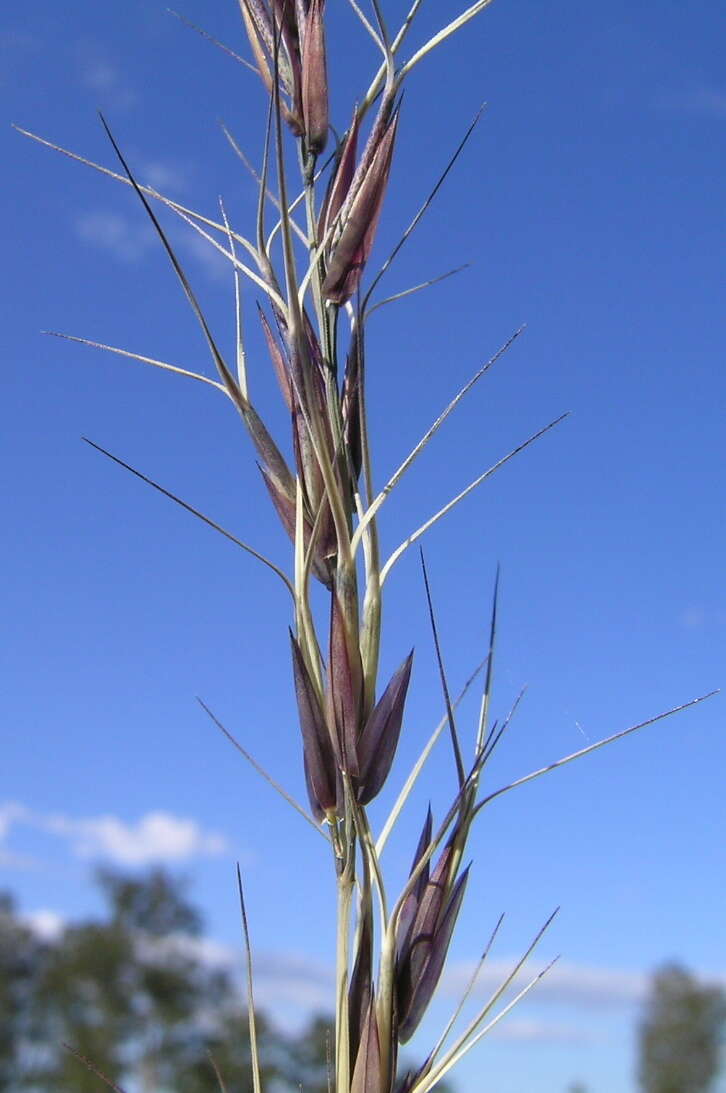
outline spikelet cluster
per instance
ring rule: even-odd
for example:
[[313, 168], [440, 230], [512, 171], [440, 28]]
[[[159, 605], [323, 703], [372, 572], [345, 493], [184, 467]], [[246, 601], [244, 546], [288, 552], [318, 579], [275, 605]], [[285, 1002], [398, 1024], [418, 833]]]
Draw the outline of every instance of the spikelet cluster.
[[[216, 379], [142, 356], [137, 359], [209, 383], [230, 399], [254, 443], [263, 484], [292, 548], [292, 563], [285, 569], [224, 531], [280, 578], [291, 596], [290, 651], [309, 811], [285, 795], [327, 841], [338, 891], [335, 1049], [329, 1086], [337, 1093], [427, 1093], [515, 1002], [491, 1014], [545, 931], [548, 920], [512, 972], [459, 1035], [452, 1034], [459, 1010], [421, 1066], [400, 1076], [398, 1051], [416, 1032], [436, 990], [465, 894], [470, 867], [464, 860], [471, 827], [484, 806], [500, 794], [609, 742], [602, 740], [481, 798], [480, 777], [514, 711], [498, 726], [489, 720], [496, 613], [495, 591], [482, 701], [472, 747], [462, 747], [444, 670], [426, 570], [424, 576], [446, 713], [421, 753], [379, 834], [374, 836], [367, 810], [389, 778], [402, 732], [413, 664], [410, 650], [388, 680], [379, 681], [383, 587], [397, 561], [449, 510], [558, 421], [546, 425], [478, 476], [382, 560], [378, 535], [378, 516], [400, 480], [459, 403], [511, 344], [517, 333], [475, 373], [383, 486], [374, 489], [365, 396], [367, 322], [374, 309], [406, 293], [373, 302], [371, 296], [467, 140], [473, 125], [422, 207], [377, 275], [365, 283], [389, 181], [394, 174], [403, 83], [417, 63], [487, 6], [490, 0], [477, 0], [404, 61], [404, 46], [421, 3], [416, 0], [395, 35], [389, 32], [378, 0], [371, 22], [356, 3], [351, 5], [381, 53], [379, 69], [353, 109], [344, 108], [349, 127], [335, 139], [328, 68], [337, 61], [326, 42], [326, 0], [239, 0], [253, 62], [270, 100], [254, 240], [232, 229], [222, 207], [222, 223], [191, 211], [136, 181], [109, 128], [105, 127], [125, 174], [114, 176], [131, 184], [151, 219], [200, 326], [217, 374]], [[289, 442], [276, 439], [255, 406], [250, 390], [242, 326], [239, 321], [236, 369], [225, 360], [180, 263], [151, 206], [159, 200], [230, 259], [238, 295], [242, 275], [263, 295], [258, 321], [289, 421]], [[403, 890], [391, 899], [380, 862], [383, 849], [437, 738], [447, 727], [451, 741], [451, 805], [436, 824], [429, 807]], [[249, 1005], [256, 1092], [260, 1090], [254, 1008]], [[296, 152], [298, 191], [293, 195], [289, 162]], [[328, 603], [326, 612], [312, 609], [312, 588]], [[276, 165], [277, 191], [271, 190], [271, 160]], [[225, 529], [181, 502], [217, 530]], [[615, 739], [642, 727], [638, 724], [607, 739]], [[537, 982], [538, 975], [514, 999], [522, 996]], [[103, 345], [130, 358], [138, 355]]]

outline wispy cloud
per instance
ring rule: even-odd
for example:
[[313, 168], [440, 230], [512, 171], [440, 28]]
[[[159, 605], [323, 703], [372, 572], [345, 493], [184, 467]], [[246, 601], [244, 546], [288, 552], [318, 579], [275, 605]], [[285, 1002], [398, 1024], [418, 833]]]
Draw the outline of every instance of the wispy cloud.
[[[328, 1009], [334, 985], [334, 967], [327, 963], [296, 952], [263, 952], [255, 952], [254, 961], [255, 998], [262, 1008], [279, 1014], [281, 1008], [286, 1009], [289, 1016], [293, 1014], [303, 1015]], [[242, 946], [234, 947], [222, 944], [212, 939], [181, 934], [173, 934], [161, 939], [148, 939], [145, 943], [161, 954], [182, 954], [198, 959], [209, 966], [224, 968], [240, 975], [243, 969]]]
[[331, 992], [334, 985], [334, 972], [332, 966], [301, 954], [268, 952], [259, 954], [255, 960], [256, 994], [263, 1007], [271, 1008], [281, 1005], [291, 1005], [311, 1011], [327, 1010], [330, 1005]]
[[[536, 1016], [509, 1015], [492, 1029], [491, 1036], [501, 1041], [535, 1044], [575, 1044], [591, 1042], [597, 1035], [596, 1026], [587, 1019], [609, 1008], [629, 1009], [643, 1000], [649, 987], [650, 973], [563, 963], [554, 967], [540, 983], [528, 1002], [536, 1004]], [[283, 1025], [298, 1029], [310, 1014], [328, 1010], [334, 985], [333, 965], [299, 952], [265, 951], [254, 954], [255, 999], [262, 1009], [276, 1014], [276, 1020]], [[139, 935], [137, 942], [144, 954], [163, 958], [178, 955], [191, 957], [210, 967], [224, 969], [242, 980], [244, 964], [241, 946], [229, 946], [211, 938], [175, 933], [162, 938]], [[500, 985], [512, 967], [514, 960], [499, 960], [491, 963], [479, 980], [472, 1002], [485, 998]], [[51, 910], [44, 909], [24, 915], [24, 919], [38, 934], [51, 940], [59, 935], [64, 925], [63, 919]], [[446, 970], [441, 986], [444, 993], [458, 998], [470, 978], [474, 966], [459, 962]], [[701, 977], [706, 981], [726, 985], [726, 976], [712, 974]], [[563, 1006], [576, 1010], [576, 1015], [564, 1020], [560, 1014]], [[542, 1015], [542, 1010], [552, 1006], [556, 1012], [554, 1019]]]
[[653, 104], [657, 109], [674, 114], [685, 115], [726, 121], [726, 88], [701, 85], [689, 88], [664, 90], [655, 96]]
[[241, 971], [241, 950], [225, 945], [210, 938], [181, 933], [173, 933], [163, 937], [145, 937], [138, 940], [142, 951], [152, 952], [162, 958], [169, 956], [179, 956], [191, 958], [211, 968]]
[[82, 241], [105, 252], [123, 263], [131, 264], [139, 262], [157, 243], [152, 229], [144, 223], [114, 212], [96, 210], [84, 213], [75, 222], [76, 233]]
[[[152, 226], [143, 217], [143, 210], [136, 216], [100, 209], [86, 211], [74, 221], [75, 233], [81, 241], [126, 265], [137, 265], [157, 249], [161, 250], [159, 240]], [[168, 231], [173, 246], [185, 265], [194, 265], [198, 273], [215, 282], [219, 282], [231, 276], [232, 264], [206, 240], [190, 229], [173, 224]], [[140, 179], [162, 189], [161, 183], [151, 181], [156, 170], [157, 179], [162, 179], [166, 168], [161, 164], [147, 164], [139, 174]]]
[[233, 267], [229, 260], [200, 235], [191, 231], [179, 239], [179, 243], [192, 260], [196, 262], [209, 278], [218, 282], [231, 277]]
[[[47, 814], [32, 811], [16, 803], [8, 803], [0, 807], [0, 843], [6, 839], [14, 826], [24, 826], [47, 833], [65, 841], [72, 855], [81, 858], [102, 858], [123, 866], [138, 866], [161, 862], [178, 863], [198, 857], [218, 856], [227, 850], [227, 842], [220, 834], [203, 829], [195, 820], [176, 816], [166, 811], [149, 811], [134, 823], [128, 823], [112, 815], [80, 818], [57, 813]], [[0, 852], [13, 857], [12, 849], [0, 845]]]
[[141, 159], [134, 157], [134, 169], [141, 182], [163, 193], [183, 191], [187, 186], [189, 170], [177, 163], [166, 162], [156, 159]]
[[[645, 972], [633, 972], [571, 964], [556, 966], [540, 982], [531, 998], [540, 1008], [568, 1006], [598, 1012], [607, 1008], [629, 1007], [645, 998], [650, 979]], [[334, 981], [333, 966], [299, 953], [283, 952], [260, 952], [255, 955], [254, 968], [256, 997], [262, 1006], [271, 1010], [284, 1006], [308, 1012], [328, 1008]], [[507, 1017], [492, 1032], [497, 1038], [535, 1042], [579, 1042], [590, 1038], [591, 1031], [574, 1021], [549, 1020], [540, 1016], [523, 1018]], [[240, 951], [206, 940], [176, 935], [163, 943], [179, 948], [213, 965], [223, 965], [233, 970], [240, 967]], [[510, 972], [515, 960], [502, 959], [491, 963], [479, 980], [473, 998], [483, 1002]], [[470, 980], [473, 965], [458, 962], [445, 971], [441, 986], [446, 995], [458, 999]]]
[[689, 630], [701, 630], [708, 627], [723, 626], [726, 622], [726, 611], [703, 604], [691, 604], [682, 611], [679, 620], [682, 626]]
[[7, 801], [0, 805], [0, 842], [4, 839], [14, 823], [21, 819], [28, 813], [24, 806], [17, 802], [11, 801]]
[[570, 1044], [590, 1042], [593, 1037], [590, 1031], [573, 1024], [559, 1023], [537, 1020], [510, 1018], [502, 1021], [492, 1029], [491, 1034], [493, 1038], [504, 1041], [524, 1043], [557, 1043]]
[[178, 862], [201, 856], [217, 856], [226, 850], [226, 842], [220, 835], [204, 831], [194, 820], [180, 818], [165, 812], [150, 812], [142, 817], [134, 824], [127, 824], [111, 815], [87, 819], [75, 819], [59, 815], [48, 817], [45, 821], [46, 830], [67, 839], [74, 854], [86, 858], [102, 856], [122, 865], [134, 866], [148, 864], [155, 861]]
[[65, 926], [65, 921], [61, 915], [51, 909], [41, 909], [36, 911], [25, 913], [20, 916], [22, 922], [41, 940], [51, 942], [57, 940], [62, 933]]
[[39, 864], [37, 860], [27, 855], [19, 854], [8, 850], [0, 845], [0, 865], [6, 868], [19, 869], [33, 869]]
[[127, 110], [137, 103], [138, 97], [119, 67], [110, 57], [104, 46], [93, 40], [87, 39], [77, 44], [75, 60], [79, 83], [93, 93], [98, 106], [116, 111]]
[[[638, 1003], [645, 995], [648, 985], [648, 979], [645, 973], [579, 965], [562, 961], [557, 963], [538, 984], [535, 996], [537, 1002], [600, 1009], [627, 1006]], [[479, 997], [489, 994], [509, 975], [514, 961], [501, 960], [491, 961], [482, 971], [477, 981], [475, 993]], [[459, 996], [468, 984], [475, 966], [465, 962], [452, 965], [445, 974], [444, 987], [451, 995]]]

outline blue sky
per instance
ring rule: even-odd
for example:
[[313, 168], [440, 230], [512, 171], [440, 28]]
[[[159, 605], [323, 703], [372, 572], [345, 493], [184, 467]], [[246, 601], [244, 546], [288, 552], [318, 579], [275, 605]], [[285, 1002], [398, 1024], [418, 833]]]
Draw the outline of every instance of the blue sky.
[[[239, 935], [232, 865], [240, 857], [246, 874], [263, 999], [284, 1021], [329, 998], [332, 922], [326, 850], [243, 764], [194, 703], [199, 694], [285, 786], [303, 794], [286, 645], [287, 602], [272, 579], [244, 555], [80, 443], [87, 434], [283, 562], [287, 548], [261, 489], [249, 444], [229, 408], [199, 385], [40, 334], [55, 329], [206, 371], [205, 349], [162, 254], [129, 190], [16, 134], [11, 121], [111, 167], [114, 160], [95, 115], [102, 108], [137, 173], [177, 199], [212, 214], [220, 192], [240, 229], [252, 224], [255, 192], [218, 130], [222, 118], [256, 161], [260, 152], [262, 93], [254, 77], [152, 3], [38, 2], [0, 17], [5, 283], [3, 431], [6, 671], [0, 823], [0, 875], [27, 913], [72, 918], [98, 908], [88, 869], [98, 859], [133, 868], [159, 860], [186, 874], [209, 923], [210, 949], [224, 957]], [[723, 189], [726, 95], [722, 59], [724, 12], [715, 4], [540, 5], [531, 0], [499, 0], [415, 73], [404, 101], [397, 161], [379, 233], [378, 259], [409, 220], [482, 101], [488, 106], [467, 152], [388, 279], [390, 293], [469, 261], [468, 271], [380, 313], [370, 333], [369, 372], [377, 474], [382, 481], [467, 377], [524, 321], [528, 330], [461, 408], [384, 511], [383, 538], [389, 549], [483, 468], [565, 409], [572, 417], [466, 501], [425, 543], [448, 668], [455, 688], [482, 655], [495, 565], [503, 565], [496, 710], [501, 715], [526, 683], [527, 697], [489, 778], [497, 784], [724, 683], [724, 460]], [[501, 910], [508, 912], [490, 975], [519, 953], [554, 905], [563, 907], [533, 967], [562, 952], [548, 982], [458, 1072], [460, 1093], [478, 1091], [483, 1077], [502, 1093], [559, 1091], [579, 1077], [593, 1093], [634, 1090], [633, 1024], [650, 969], [675, 957], [705, 976], [724, 977], [724, 702], [720, 697], [508, 796], [485, 812], [473, 846], [474, 869], [441, 1000], [425, 1032], [434, 1035]], [[390, 584], [383, 664], [393, 667], [415, 642], [416, 668], [394, 788], [441, 711], [418, 565], [411, 553]], [[340, 128], [374, 58], [346, 4], [331, 3], [331, 73], [341, 97], [334, 121]], [[232, 293], [225, 263], [173, 224], [171, 232], [224, 346], [233, 347]], [[237, 50], [245, 51], [236, 6], [189, 0], [182, 12]], [[262, 408], [284, 436], [285, 425], [266, 361], [257, 351], [251, 377]], [[406, 867], [427, 795], [422, 792], [389, 855], [394, 878]], [[444, 748], [434, 757], [430, 792], [440, 807], [453, 774]], [[420, 39], [459, 9], [448, 1], [423, 5]], [[389, 0], [392, 23], [405, 8]]]

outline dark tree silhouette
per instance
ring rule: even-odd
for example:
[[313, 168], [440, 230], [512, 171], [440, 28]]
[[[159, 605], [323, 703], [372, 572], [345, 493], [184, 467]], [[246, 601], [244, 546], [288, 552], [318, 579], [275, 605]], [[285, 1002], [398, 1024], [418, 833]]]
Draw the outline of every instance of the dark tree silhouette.
[[[230, 971], [211, 966], [201, 956], [202, 917], [185, 897], [182, 885], [161, 869], [134, 877], [103, 870], [96, 875], [107, 905], [104, 916], [66, 926], [54, 941], [42, 941], [20, 918], [10, 895], [0, 895], [0, 1093], [103, 1093], [104, 1085], [97, 1071], [111, 1081], [140, 1093], [220, 1093], [220, 1079], [229, 1093], [253, 1093], [248, 1021], [240, 999], [240, 986]], [[330, 1020], [314, 1016], [298, 1036], [282, 1034], [261, 1013], [256, 1020], [264, 1086], [283, 1093], [329, 1093]], [[83, 1064], [84, 1057], [97, 1072]]]
[[655, 974], [639, 1031], [639, 1081], [644, 1093], [707, 1093], [712, 1089], [718, 1073], [720, 1050], [726, 1025], [726, 994], [719, 987], [701, 983], [685, 969], [675, 964], [664, 967]]

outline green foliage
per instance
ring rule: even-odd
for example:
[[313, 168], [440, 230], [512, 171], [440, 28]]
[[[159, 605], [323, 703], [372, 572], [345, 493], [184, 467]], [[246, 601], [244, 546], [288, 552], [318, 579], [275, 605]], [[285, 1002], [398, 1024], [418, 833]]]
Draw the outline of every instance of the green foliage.
[[640, 1029], [639, 1081], [644, 1093], [706, 1093], [713, 1088], [719, 1069], [719, 1055], [726, 1028], [726, 993], [718, 987], [702, 984], [684, 968], [672, 963], [655, 974]]
[[[254, 1093], [247, 1014], [239, 1003], [240, 987], [229, 970], [210, 967], [198, 953], [203, 924], [199, 911], [184, 897], [182, 885], [160, 869], [137, 878], [100, 870], [96, 877], [107, 902], [104, 917], [66, 926], [55, 941], [42, 941], [20, 919], [11, 896], [0, 894], [0, 1093], [99, 1093], [104, 1087], [100, 1074], [123, 1087], [143, 1093], [220, 1093], [220, 1077], [229, 1093]], [[317, 1016], [296, 1036], [284, 1035], [258, 1013], [257, 1036], [264, 1086], [282, 1092], [328, 1093], [332, 1045], [332, 1025], [326, 1017]]]
[[[184, 898], [180, 885], [160, 870], [141, 878], [129, 878], [106, 871], [97, 874], [108, 908], [103, 919], [68, 925], [54, 943], [42, 943], [20, 922], [10, 896], [0, 901], [0, 1088], [5, 1093], [98, 1093], [102, 1080], [63, 1045], [90, 1061], [108, 1080], [154, 1093], [211, 1093], [219, 1088], [210, 1055], [234, 1093], [252, 1093], [247, 1017], [238, 1002], [239, 988], [228, 971], [209, 968], [195, 951], [193, 941], [201, 934], [201, 915]], [[290, 1057], [289, 1045], [260, 1018], [258, 1031], [265, 1074], [284, 1073], [279, 1061]]]
[[9, 895], [0, 893], [0, 1090], [11, 1089], [10, 1082], [20, 1066], [20, 1045], [33, 1037], [33, 1007], [31, 1003], [37, 988], [37, 972], [42, 951], [42, 947], [31, 931], [21, 923], [17, 917], [13, 900]]
[[128, 929], [142, 930], [148, 935], [162, 937], [177, 933], [198, 937], [202, 928], [202, 919], [199, 911], [184, 900], [178, 882], [173, 881], [165, 871], [160, 869], [152, 870], [142, 882], [107, 869], [98, 869], [97, 880], [104, 893], [114, 922]]

